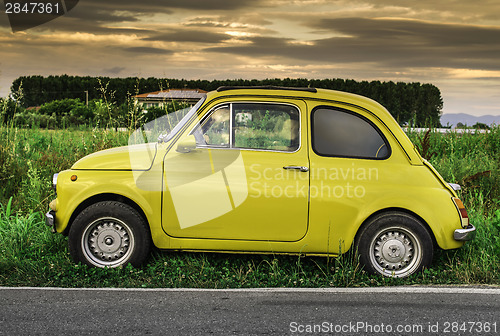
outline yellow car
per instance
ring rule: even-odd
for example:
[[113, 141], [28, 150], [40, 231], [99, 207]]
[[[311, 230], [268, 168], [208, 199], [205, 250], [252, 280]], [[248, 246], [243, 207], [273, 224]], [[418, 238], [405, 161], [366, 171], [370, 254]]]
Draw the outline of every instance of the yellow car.
[[57, 197], [51, 204], [45, 220], [56, 232], [68, 235], [69, 249], [75, 261], [98, 267], [117, 267], [125, 264], [140, 265], [148, 255], [151, 245], [167, 250], [292, 254], [323, 256], [335, 256], [355, 248], [366, 271], [394, 277], [406, 277], [430, 265], [434, 248], [455, 249], [474, 237], [475, 229], [469, 222], [467, 212], [455, 191], [460, 186], [446, 183], [434, 168], [423, 159], [389, 112], [378, 103], [357, 95], [329, 90], [308, 88], [265, 87], [223, 87], [209, 93], [191, 108], [172, 113], [147, 124], [131, 135], [129, 146], [101, 151], [82, 158], [69, 169], [53, 175]]

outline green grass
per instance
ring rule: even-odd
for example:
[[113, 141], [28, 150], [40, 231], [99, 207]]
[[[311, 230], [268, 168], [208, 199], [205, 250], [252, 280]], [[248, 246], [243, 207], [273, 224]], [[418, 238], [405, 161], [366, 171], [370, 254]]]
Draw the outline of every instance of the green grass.
[[[101, 130], [52, 130], [0, 128], [0, 222], [0, 286], [116, 287], [187, 287], [210, 288], [285, 287], [353, 287], [426, 284], [500, 284], [500, 203], [499, 176], [500, 130], [496, 128], [487, 134], [469, 135], [452, 135], [431, 134], [427, 136], [427, 151], [431, 162], [447, 181], [463, 183], [461, 195], [468, 209], [471, 220], [478, 229], [477, 238], [459, 250], [437, 251], [431, 268], [404, 280], [369, 275], [360, 269], [355, 255], [349, 253], [338, 258], [325, 258], [267, 255], [242, 255], [198, 253], [178, 253], [153, 251], [146, 265], [141, 268], [96, 269], [74, 264], [70, 258], [65, 237], [51, 233], [43, 221], [43, 214], [53, 196], [50, 186], [53, 173], [71, 166], [73, 162], [87, 154], [100, 149], [126, 144], [128, 134]], [[409, 134], [418, 148], [425, 144], [422, 134]]]
[[82, 130], [61, 130], [23, 129], [0, 126], [0, 182], [2, 186], [0, 190], [0, 203], [5, 204], [9, 198], [13, 195], [13, 208], [26, 213], [46, 210], [49, 200], [53, 195], [51, 191], [52, 174], [68, 168], [79, 159], [89, 154], [104, 149], [128, 144], [128, 132], [117, 132], [98, 129]]

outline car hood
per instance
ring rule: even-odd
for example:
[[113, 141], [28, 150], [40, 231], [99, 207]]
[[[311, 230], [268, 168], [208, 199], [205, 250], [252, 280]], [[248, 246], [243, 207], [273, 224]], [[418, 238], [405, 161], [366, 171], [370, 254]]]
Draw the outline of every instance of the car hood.
[[156, 155], [157, 147], [157, 143], [146, 143], [148, 144], [143, 144], [120, 147], [103, 150], [84, 157], [75, 163], [72, 167], [72, 169], [81, 170], [147, 170], [151, 168], [154, 159]]

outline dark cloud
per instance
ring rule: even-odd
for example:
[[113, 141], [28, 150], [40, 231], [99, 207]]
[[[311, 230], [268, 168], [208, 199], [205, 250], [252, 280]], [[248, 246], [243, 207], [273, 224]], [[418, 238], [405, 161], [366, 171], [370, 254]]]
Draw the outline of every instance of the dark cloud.
[[158, 34], [148, 37], [142, 39], [142, 40], [149, 41], [177, 42], [186, 42], [209, 43], [219, 43], [223, 41], [227, 40], [232, 37], [226, 34], [207, 31], [203, 31], [190, 29], [177, 29], [169, 32]]
[[[40, 26], [38, 30], [81, 32], [100, 34], [110, 33], [110, 24], [130, 23], [134, 24], [151, 16], [157, 14], [172, 14], [176, 11], [182, 10], [211, 11], [232, 11], [246, 8], [254, 6], [260, 2], [260, 0], [255, 1], [245, 0], [232, 1], [220, 0], [148, 0], [137, 1], [135, 0], [85, 0], [78, 3], [75, 7], [62, 17], [55, 20], [48, 24]], [[141, 33], [140, 29], [135, 32]], [[119, 32], [114, 29], [114, 33]]]
[[150, 12], [160, 10], [178, 9], [197, 10], [195, 11], [206, 10], [232, 10], [252, 7], [263, 1], [257, 0], [239, 0], [235, 1], [219, 0], [143, 0], [139, 1], [135, 0], [108, 0], [104, 1], [100, 0], [85, 0], [85, 3], [91, 4], [99, 8], [112, 8], [116, 10], [120, 10], [136, 12]]
[[301, 59], [303, 56], [295, 53], [290, 55], [290, 51], [300, 51], [290, 43], [292, 40], [287, 38], [265, 37], [248, 37], [240, 39], [241, 41], [246, 43], [242, 45], [232, 46], [223, 46], [207, 48], [203, 50], [210, 52], [215, 52], [257, 57], [273, 56], [297, 58]]
[[157, 33], [156, 31], [148, 29], [134, 28], [130, 28], [110, 27], [93, 24], [86, 22], [79, 22], [76, 25], [74, 21], [53, 20], [50, 24], [41, 26], [33, 29], [33, 31], [46, 32], [46, 31], [61, 32], [71, 32], [69, 33], [79, 32], [100, 35], [108, 35], [106, 34], [115, 35], [131, 35], [146, 36]]
[[367, 42], [372, 41], [376, 43], [381, 42], [385, 44], [394, 43], [401, 43], [405, 45], [419, 45], [441, 47], [445, 47], [449, 46], [454, 47], [460, 46], [465, 47], [488, 44], [496, 44], [500, 33], [500, 29], [496, 27], [487, 27], [466, 25], [431, 23], [417, 20], [385, 19], [347, 18], [342, 18], [338, 19], [324, 19], [310, 24], [310, 26], [321, 29], [325, 29], [351, 36], [361, 39]]
[[209, 11], [216, 10], [233, 10], [251, 7], [256, 5], [259, 1], [243, 0], [234, 1], [218, 0], [144, 0], [140, 1], [132, 0], [86, 0], [80, 2], [74, 9], [67, 14], [68, 16], [92, 21], [103, 22], [112, 22], [135, 21], [137, 15], [152, 14], [171, 14], [175, 10], [183, 9], [184, 10], [197, 10], [195, 11], [205, 10]]
[[128, 14], [97, 10], [91, 6], [87, 6], [84, 2], [80, 2], [74, 9], [65, 15], [52, 21], [47, 24], [39, 26], [29, 31], [39, 31], [76, 32], [81, 32], [97, 34], [132, 34], [151, 33], [152, 31], [144, 29], [122, 28], [116, 28], [109, 25], [118, 24], [125, 22], [132, 22], [131, 26], [139, 21], [138, 17]]
[[108, 73], [113, 75], [117, 75], [121, 72], [127, 68], [123, 67], [115, 66], [115, 67], [104, 69], [103, 70], [104, 73]]
[[225, 46], [204, 49], [213, 52], [218, 52], [257, 57], [282, 57], [315, 62], [344, 63], [358, 62], [369, 63], [376, 63], [390, 67], [442, 67], [499, 70], [500, 46], [497, 41], [500, 34], [500, 29], [493, 27], [487, 27], [430, 23], [411, 20], [372, 19], [353, 18], [349, 19], [335, 19], [323, 20], [311, 25], [316, 29], [329, 30], [339, 36], [300, 43], [286, 38], [264, 38], [260, 37], [246, 38], [247, 44], [235, 46]]
[[147, 54], [171, 54], [174, 52], [173, 51], [165, 49], [150, 47], [131, 47], [127, 48], [124, 48], [125, 51], [136, 53]]
[[71, 11], [66, 14], [65, 17], [79, 19], [83, 21], [98, 23], [108, 23], [129, 22], [133, 22], [138, 21], [137, 15], [134, 15], [127, 11], [127, 12], [120, 11], [119, 8], [115, 8], [106, 6], [96, 6], [86, 2], [82, 2]]

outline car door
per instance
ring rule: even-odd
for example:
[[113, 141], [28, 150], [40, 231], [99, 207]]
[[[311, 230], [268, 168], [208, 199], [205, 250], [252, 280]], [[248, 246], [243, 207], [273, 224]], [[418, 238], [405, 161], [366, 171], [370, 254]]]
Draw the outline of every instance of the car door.
[[162, 225], [167, 234], [174, 237], [251, 240], [286, 241], [298, 241], [307, 233], [308, 219], [308, 205], [309, 167], [305, 105], [301, 100], [282, 101], [271, 98], [264, 100], [248, 99], [215, 104], [206, 113], [195, 120], [164, 158], [164, 177], [165, 191], [163, 196]]
[[383, 126], [367, 112], [352, 106], [346, 107], [318, 103], [310, 105], [312, 110], [310, 120], [311, 124], [310, 177], [310, 223], [329, 223], [330, 250], [334, 253], [344, 252], [350, 245], [351, 241], [348, 237], [352, 237], [363, 220], [369, 216], [374, 204], [381, 198], [388, 189], [394, 179], [394, 172], [402, 169], [407, 166], [408, 162], [402, 162], [392, 156], [393, 147], [381, 130]]

